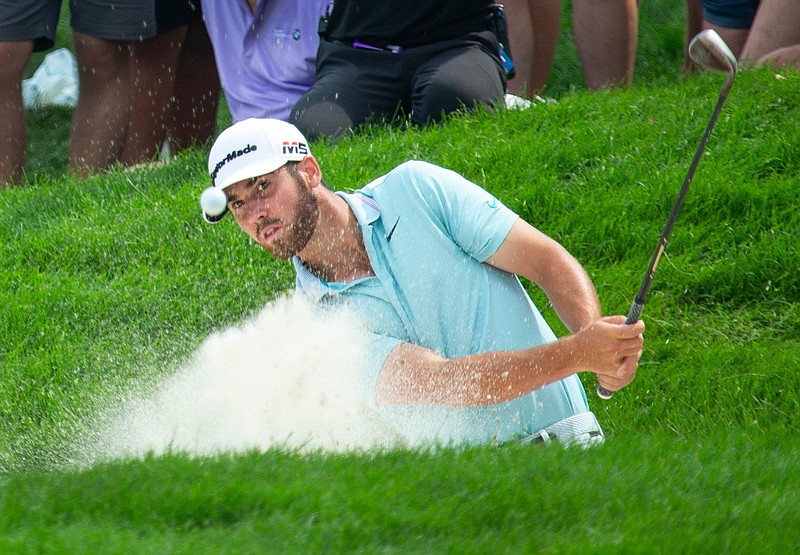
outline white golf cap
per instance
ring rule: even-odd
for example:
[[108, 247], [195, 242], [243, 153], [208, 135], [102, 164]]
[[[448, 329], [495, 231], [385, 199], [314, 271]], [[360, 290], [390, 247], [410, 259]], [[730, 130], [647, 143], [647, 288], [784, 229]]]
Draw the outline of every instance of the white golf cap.
[[253, 118], [238, 122], [222, 132], [213, 145], [209, 154], [208, 169], [213, 185], [202, 192], [200, 202], [204, 219], [211, 224], [221, 220], [227, 212], [227, 199], [223, 189], [238, 182], [275, 171], [290, 161], [299, 161], [311, 154], [306, 139], [295, 126], [284, 121], [275, 119], [257, 119]]
[[310, 153], [306, 139], [295, 126], [284, 121], [275, 119], [257, 119], [253, 118], [238, 122], [223, 131], [212, 146], [209, 156], [208, 169], [214, 188], [223, 189], [240, 181], [273, 172], [289, 161], [300, 161]]

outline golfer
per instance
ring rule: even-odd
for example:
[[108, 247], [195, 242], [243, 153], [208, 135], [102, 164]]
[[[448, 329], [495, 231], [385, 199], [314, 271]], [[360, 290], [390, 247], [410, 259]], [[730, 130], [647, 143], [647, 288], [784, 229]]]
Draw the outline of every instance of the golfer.
[[[559, 440], [566, 443], [602, 441], [603, 433], [589, 406], [577, 372], [592, 372], [606, 389], [617, 390], [633, 381], [643, 346], [644, 323], [624, 325], [625, 316], [603, 317], [594, 286], [581, 266], [563, 247], [521, 219], [488, 192], [454, 172], [421, 161], [408, 161], [351, 194], [329, 189], [303, 135], [292, 124], [272, 119], [247, 119], [223, 130], [211, 149], [208, 166], [213, 185], [200, 196], [205, 219], [213, 223], [230, 211], [241, 229], [276, 258], [291, 259], [296, 271], [296, 292], [324, 306], [344, 304], [364, 320], [370, 332], [368, 366], [377, 404], [401, 431], [427, 425], [437, 428], [437, 440], [462, 443]], [[541, 286], [571, 335], [557, 339], [521, 285], [519, 275]]]

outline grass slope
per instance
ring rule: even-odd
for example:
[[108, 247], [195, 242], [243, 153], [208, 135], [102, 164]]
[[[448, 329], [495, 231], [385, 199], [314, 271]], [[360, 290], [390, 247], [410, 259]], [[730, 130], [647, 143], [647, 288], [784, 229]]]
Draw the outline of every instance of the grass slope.
[[795, 438], [782, 444], [769, 438], [719, 438], [688, 442], [660, 436], [612, 438], [604, 448], [585, 451], [523, 446], [426, 452], [392, 452], [373, 455], [302, 456], [278, 451], [193, 460], [173, 456], [104, 465], [79, 473], [16, 475], [4, 481], [0, 498], [0, 548], [5, 553], [306, 553], [315, 552], [354, 553], [611, 553], [792, 553], [800, 546], [796, 477], [800, 471], [800, 442]]
[[[798, 549], [797, 441], [800, 387], [798, 205], [800, 74], [764, 70], [741, 73], [711, 138], [646, 306], [647, 346], [637, 382], [609, 402], [591, 401], [610, 437], [605, 448], [589, 451], [511, 447], [302, 457], [280, 452], [191, 460], [179, 455], [102, 465], [83, 471], [69, 469], [70, 449], [103, 402], [175, 369], [210, 332], [242, 320], [292, 283], [292, 269], [251, 246], [231, 221], [212, 227], [201, 224], [196, 197], [205, 185], [205, 153], [189, 152], [168, 166], [110, 173], [87, 180], [39, 176], [25, 187], [0, 192], [0, 287], [0, 515], [0, 544], [4, 552], [360, 551], [364, 552], [627, 551], [791, 552]], [[338, 190], [357, 187], [408, 158], [420, 158], [455, 169], [482, 184], [535, 225], [562, 241], [589, 269], [607, 312], [624, 313], [635, 293], [716, 98], [722, 76], [706, 75], [677, 84], [593, 95], [575, 91], [529, 111], [471, 115], [429, 130], [374, 130], [334, 145], [313, 145], [330, 185]], [[564, 333], [540, 292], [530, 289], [548, 320]]]

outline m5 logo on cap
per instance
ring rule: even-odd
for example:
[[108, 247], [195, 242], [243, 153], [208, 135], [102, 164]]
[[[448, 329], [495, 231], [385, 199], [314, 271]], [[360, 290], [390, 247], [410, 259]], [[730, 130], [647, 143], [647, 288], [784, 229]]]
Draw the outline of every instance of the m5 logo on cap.
[[284, 155], [289, 154], [300, 154], [304, 155], [308, 154], [308, 149], [306, 144], [302, 142], [288, 141], [283, 141], [282, 146], [283, 149], [282, 152]]

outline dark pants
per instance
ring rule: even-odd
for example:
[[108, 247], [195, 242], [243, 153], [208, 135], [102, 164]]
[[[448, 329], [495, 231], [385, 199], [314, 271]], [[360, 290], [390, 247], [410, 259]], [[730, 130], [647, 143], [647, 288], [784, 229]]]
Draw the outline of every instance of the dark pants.
[[442, 116], [465, 107], [470, 108], [478, 105], [490, 108], [502, 100], [506, 84], [503, 67], [499, 58], [497, 41], [490, 32], [479, 32], [457, 39], [403, 50], [397, 53], [356, 48], [346, 44], [322, 41], [318, 53], [316, 82], [296, 104], [289, 119], [310, 140], [323, 136], [336, 137], [368, 121], [390, 121], [410, 115], [412, 124], [418, 125], [441, 120]]

